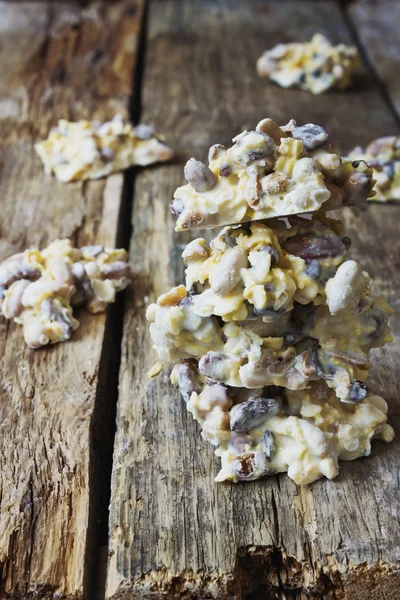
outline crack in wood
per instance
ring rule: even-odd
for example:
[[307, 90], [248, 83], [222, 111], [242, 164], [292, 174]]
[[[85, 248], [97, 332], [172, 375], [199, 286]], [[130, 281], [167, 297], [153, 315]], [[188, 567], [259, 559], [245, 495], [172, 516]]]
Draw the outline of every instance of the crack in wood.
[[[106, 315], [89, 316], [85, 311], [78, 311], [81, 325], [70, 342], [34, 352], [25, 346], [20, 327], [1, 321], [0, 354], [1, 358], [0, 449], [0, 598], [13, 599], [92, 598], [98, 545], [106, 542], [106, 517], [111, 471], [112, 444], [122, 330], [123, 298], [118, 296], [118, 301]], [[0, 95], [8, 100], [1, 106], [1, 157], [2, 237], [0, 241], [0, 259], [31, 245], [44, 246], [56, 237], [70, 237], [79, 245], [97, 243], [113, 246], [130, 241], [120, 230], [129, 215], [125, 199], [121, 200], [123, 175], [113, 175], [106, 180], [64, 185], [45, 175], [32, 146], [33, 140], [43, 136], [61, 117], [110, 119], [116, 111], [127, 117], [143, 1], [139, 0], [122, 0], [118, 2], [89, 2], [84, 9], [77, 3], [0, 3], [0, 17], [5, 28], [0, 49], [0, 59], [9, 66], [0, 76]], [[87, 68], [94, 48], [102, 55]]]
[[356, 4], [356, 2], [348, 5], [339, 5], [341, 9], [344, 21], [345, 21], [353, 40], [354, 45], [356, 46], [361, 57], [372, 78], [375, 82], [389, 110], [397, 122], [397, 132], [400, 125], [400, 116], [397, 111], [394, 103], [383, 80], [379, 71], [374, 64], [369, 55], [368, 50], [364, 44], [357, 28], [356, 23], [353, 19], [351, 9], [352, 4]]
[[[119, 375], [121, 366], [122, 338], [123, 334], [124, 298], [120, 298], [114, 307], [111, 307], [109, 319], [106, 325], [106, 333], [110, 329], [113, 333], [113, 340], [114, 352], [106, 351], [101, 363], [108, 368], [111, 360], [113, 362], [112, 375], [104, 378], [109, 392], [109, 406], [107, 415], [99, 408], [100, 419], [98, 421], [100, 427], [104, 429], [104, 418], [110, 425], [105, 437], [108, 441], [107, 448], [103, 450], [103, 460], [99, 460], [99, 455], [93, 450], [91, 465], [97, 465], [97, 474], [93, 475], [93, 486], [99, 488], [103, 496], [101, 509], [100, 525], [102, 536], [98, 543], [98, 550], [93, 562], [98, 567], [93, 574], [92, 587], [95, 597], [103, 598], [105, 593], [106, 577], [106, 564], [100, 560], [101, 547], [108, 545], [109, 515], [108, 511], [111, 492], [111, 486], [114, 444], [116, 425], [116, 413], [118, 398]], [[132, 91], [128, 104], [130, 118], [133, 123], [140, 122], [141, 98], [141, 89], [144, 70], [147, 14], [147, 3], [145, 2], [140, 19], [139, 32], [135, 66], [132, 76]], [[124, 178], [117, 230], [116, 243], [117, 247], [129, 249], [132, 230], [132, 213], [134, 198], [135, 169], [131, 168], [124, 173]], [[97, 437], [99, 446], [104, 439], [102, 435], [97, 435], [94, 439], [92, 434], [91, 438], [94, 447]], [[99, 478], [102, 483], [99, 487]], [[99, 401], [95, 406], [99, 407]], [[106, 467], [104, 474], [104, 462]]]

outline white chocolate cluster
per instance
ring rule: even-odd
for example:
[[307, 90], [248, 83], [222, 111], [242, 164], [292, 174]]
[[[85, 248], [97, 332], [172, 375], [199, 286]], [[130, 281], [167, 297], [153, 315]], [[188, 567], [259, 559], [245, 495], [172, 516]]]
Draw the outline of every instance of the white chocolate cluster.
[[320, 94], [330, 89], [345, 89], [350, 85], [352, 75], [358, 68], [360, 64], [360, 59], [356, 48], [342, 44], [333, 46], [327, 38], [320, 34], [315, 34], [310, 42], [298, 43], [279, 44], [264, 53], [257, 62], [257, 71], [260, 76], [266, 76], [272, 81], [284, 88], [297, 88], [309, 91], [314, 94]]
[[111, 121], [103, 123], [83, 120], [75, 123], [64, 120], [60, 120], [57, 127], [51, 130], [48, 139], [35, 145], [35, 149], [42, 161], [47, 174], [53, 173], [60, 181], [65, 182], [88, 179], [97, 179], [118, 171], [124, 170], [134, 165], [144, 166], [157, 162], [166, 161], [172, 158], [173, 154], [172, 150], [155, 135], [151, 127], [142, 124], [134, 127], [129, 123], [124, 123], [120, 116], [116, 115]]
[[202, 429], [202, 437], [216, 447], [215, 454], [221, 458], [221, 469], [216, 478], [217, 481], [249, 481], [268, 475], [286, 471], [297, 484], [309, 484], [323, 476], [332, 479], [339, 473], [338, 460], [351, 460], [371, 454], [371, 440], [378, 438], [390, 443], [394, 436], [393, 428], [387, 424], [387, 405], [383, 398], [369, 393], [360, 404], [342, 404], [324, 383], [312, 383], [307, 390], [295, 391], [272, 386], [250, 390], [228, 386], [205, 379], [198, 369], [196, 361], [186, 360], [177, 364], [172, 371], [171, 381], [178, 385], [189, 410]]
[[73, 317], [73, 307], [84, 306], [91, 313], [103, 312], [109, 303], [114, 302], [116, 293], [124, 289], [131, 282], [131, 272], [128, 264], [126, 251], [107, 248], [100, 245], [83, 247], [79, 249], [73, 247], [69, 239], [61, 239], [53, 242], [45, 249], [30, 248], [22, 253], [11, 256], [0, 264], [0, 312], [4, 317], [22, 325], [26, 343], [33, 348], [68, 340], [79, 326], [79, 322]]
[[372, 199], [376, 201], [400, 200], [400, 136], [386, 136], [372, 141], [366, 148], [358, 147], [354, 148], [345, 159], [352, 161], [352, 164], [358, 166], [359, 161], [364, 161], [373, 168], [373, 177], [375, 181], [374, 190], [376, 193]]
[[328, 133], [319, 125], [309, 124], [298, 126], [293, 120], [283, 128], [269, 118], [261, 120], [254, 131], [244, 131], [233, 139], [234, 145], [229, 148], [216, 144], [209, 149], [209, 167], [193, 158], [187, 162], [184, 172], [188, 183], [177, 189], [170, 207], [177, 220], [176, 230], [213, 227], [316, 211], [336, 209], [343, 204], [357, 205], [365, 202], [371, 193], [373, 182], [371, 178], [372, 171], [364, 161], [355, 167], [351, 161], [343, 161], [330, 145]]
[[147, 309], [151, 335], [161, 364], [172, 364], [182, 358], [195, 358], [203, 375], [225, 385], [253, 389], [261, 386], [278, 385], [293, 390], [306, 389], [311, 381], [323, 379], [343, 402], [357, 402], [367, 395], [365, 383], [369, 369], [368, 354], [371, 349], [391, 340], [386, 322], [392, 311], [384, 300], [371, 296], [369, 277], [354, 260], [345, 261], [347, 246], [335, 232], [341, 233], [341, 223], [323, 218], [310, 220], [295, 218], [291, 227], [282, 222], [274, 224], [274, 229], [258, 222], [246, 227], [226, 228], [207, 246], [202, 238], [192, 241], [182, 254], [187, 265], [187, 285], [174, 288]]
[[182, 255], [186, 267], [186, 288], [190, 292], [193, 288], [198, 292], [192, 297], [196, 313], [201, 316], [219, 315], [226, 321], [237, 321], [262, 317], [266, 320], [274, 320], [279, 315], [292, 309], [295, 303], [307, 304], [312, 301], [317, 305], [326, 298], [325, 284], [345, 258], [349, 242], [344, 236], [341, 222], [321, 217], [312, 220], [292, 216], [287, 223], [279, 220], [269, 221], [269, 225], [255, 222], [244, 226], [227, 227], [207, 246], [201, 237], [189, 243]]

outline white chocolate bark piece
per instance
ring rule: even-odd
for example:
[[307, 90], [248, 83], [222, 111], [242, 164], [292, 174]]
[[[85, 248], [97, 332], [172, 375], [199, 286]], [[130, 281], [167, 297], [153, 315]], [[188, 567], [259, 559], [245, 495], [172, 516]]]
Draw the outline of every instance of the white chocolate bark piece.
[[145, 166], [157, 162], [165, 161], [171, 159], [173, 155], [172, 150], [155, 135], [151, 127], [142, 124], [135, 127], [128, 123], [124, 123], [120, 115], [116, 115], [111, 121], [103, 123], [82, 120], [76, 123], [60, 120], [57, 127], [51, 130], [48, 139], [35, 145], [35, 149], [42, 161], [47, 174], [53, 173], [60, 181], [65, 182], [88, 179], [97, 179], [108, 175], [114, 172], [123, 170], [135, 165]]
[[372, 167], [375, 181], [374, 190], [376, 194], [372, 199], [376, 201], [400, 200], [400, 136], [385, 136], [377, 139], [371, 142], [366, 148], [358, 147], [354, 148], [345, 159], [350, 160], [356, 165], [359, 160], [364, 161]]
[[170, 207], [177, 220], [176, 231], [221, 226], [302, 213], [334, 209], [343, 204], [355, 205], [365, 202], [371, 192], [373, 183], [371, 177], [372, 171], [363, 161], [355, 168], [351, 162], [344, 162], [329, 144], [329, 137], [326, 131], [319, 125], [309, 124], [297, 127], [293, 120], [283, 129], [270, 119], [264, 119], [257, 126], [255, 131], [246, 131], [235, 137], [233, 146], [227, 149], [217, 144], [209, 150], [209, 167], [193, 158], [186, 164], [184, 172], [188, 183], [177, 189]]
[[282, 87], [287, 88], [297, 88], [309, 91], [314, 94], [319, 94], [333, 88], [344, 89], [350, 85], [352, 75], [358, 68], [360, 64], [360, 59], [356, 48], [342, 44], [333, 46], [327, 38], [320, 34], [315, 34], [310, 42], [298, 43], [279, 44], [264, 53], [257, 62], [257, 71], [260, 76], [265, 76]]
[[265, 320], [273, 320], [280, 314], [292, 309], [295, 302], [306, 304], [312, 301], [316, 304], [326, 300], [325, 284], [333, 276], [345, 258], [351, 240], [343, 236], [342, 222], [326, 219], [321, 215], [310, 220], [295, 216], [285, 221], [273, 221], [266, 224], [257, 222], [240, 226], [225, 228], [207, 247], [203, 237], [190, 242], [182, 254], [186, 267], [186, 288], [188, 292], [194, 291], [193, 301], [195, 312], [200, 316], [218, 315], [225, 321], [238, 321], [262, 316]]
[[368, 355], [371, 348], [380, 346], [391, 340], [387, 324], [388, 316], [393, 312], [384, 300], [370, 296], [369, 285], [365, 289], [355, 307], [353, 300], [336, 315], [331, 315], [326, 304], [303, 306], [297, 303], [291, 311], [276, 314], [275, 319], [258, 317], [224, 323], [222, 319], [214, 316], [200, 316], [196, 313], [195, 296], [188, 295], [183, 285], [158, 298], [158, 303], [150, 305], [147, 311], [147, 318], [150, 322], [150, 333], [161, 364], [170, 364], [184, 358], [193, 358], [199, 360], [199, 368], [204, 376], [225, 385], [253, 389], [270, 385], [279, 385], [293, 390], [306, 389], [312, 381], [324, 379], [342, 401], [352, 403], [361, 401], [367, 393], [365, 382], [369, 370]]
[[351, 460], [371, 454], [371, 440], [377, 438], [389, 442], [395, 437], [392, 427], [387, 424], [387, 404], [381, 397], [369, 394], [359, 404], [341, 404], [324, 382], [313, 383], [308, 390], [292, 391], [273, 386], [250, 390], [226, 386], [205, 379], [198, 370], [196, 362], [188, 360], [176, 365], [171, 375], [171, 381], [178, 386], [190, 412], [202, 428], [202, 437], [217, 447], [215, 454], [221, 458], [222, 467], [215, 481], [250, 481], [268, 475], [287, 471], [289, 477], [299, 484], [311, 483], [323, 476], [332, 479], [339, 473], [338, 460]]
[[79, 322], [73, 317], [73, 307], [83, 305], [92, 313], [103, 312], [109, 303], [114, 302], [116, 293], [124, 289], [131, 282], [131, 272], [127, 260], [127, 253], [124, 249], [117, 250], [106, 248], [100, 245], [83, 247], [79, 249], [73, 247], [69, 238], [53, 241], [46, 249], [31, 248], [22, 253], [10, 257], [0, 264], [0, 312], [5, 318], [12, 319], [23, 326], [25, 341], [31, 348], [68, 340], [79, 326]]

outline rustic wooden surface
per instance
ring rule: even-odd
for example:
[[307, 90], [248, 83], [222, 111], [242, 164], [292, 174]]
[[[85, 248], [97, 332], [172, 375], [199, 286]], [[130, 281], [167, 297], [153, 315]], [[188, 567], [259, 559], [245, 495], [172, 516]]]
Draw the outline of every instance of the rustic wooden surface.
[[[110, 383], [115, 366], [112, 352], [115, 346], [113, 322], [104, 315], [92, 316], [82, 311], [79, 317], [81, 325], [71, 342], [34, 352], [24, 345], [22, 327], [0, 320], [0, 598], [87, 598], [90, 593], [92, 569], [99, 540], [100, 509], [107, 492], [107, 466], [104, 453], [110, 443], [105, 431], [108, 424]], [[85, 9], [72, 2], [50, 3], [0, 3], [0, 184], [1, 222], [0, 260], [31, 245], [45, 245], [57, 237], [70, 237], [78, 245], [100, 243], [115, 246], [119, 224], [123, 178], [120, 174], [99, 182], [65, 185], [46, 175], [33, 149], [33, 142], [46, 134], [61, 116], [74, 119], [89, 116], [109, 119], [117, 110], [126, 116], [131, 91], [142, 8], [140, 0], [115, 3], [87, 3]]]
[[[360, 0], [342, 11], [333, 1], [153, 0], [150, 5], [146, 46], [142, 120], [154, 124], [178, 150], [176, 165], [150, 168], [140, 173], [135, 184], [131, 260], [136, 277], [126, 303], [112, 487], [107, 598], [280, 599], [397, 600], [400, 586], [399, 512], [398, 439], [390, 445], [376, 442], [373, 457], [341, 465], [341, 474], [334, 482], [322, 481], [301, 489], [283, 475], [244, 485], [214, 484], [219, 464], [165, 374], [150, 383], [146, 374], [154, 359], [144, 315], [147, 303], [184, 278], [180, 254], [190, 235], [175, 234], [167, 203], [182, 180], [182, 165], [191, 154], [205, 160], [209, 144], [228, 141], [233, 135], [268, 115], [283, 123], [290, 118], [324, 124], [343, 151], [399, 129], [386, 99], [399, 107], [395, 57], [395, 0]], [[115, 373], [119, 363], [122, 302], [106, 316], [80, 315], [81, 325], [72, 342], [34, 352], [24, 346], [21, 328], [0, 319], [0, 598], [93, 598], [92, 580], [100, 566], [98, 546], [105, 543], [101, 526], [108, 493], [114, 406], [116, 401]], [[56, 237], [69, 236], [78, 244], [123, 242], [126, 235], [132, 174], [113, 176], [106, 181], [65, 185], [45, 176], [31, 146], [60, 118], [103, 118], [126, 113], [132, 91], [144, 0], [78, 3], [64, 2], [0, 2], [0, 63], [8, 67], [0, 71], [0, 259], [33, 244], [44, 245]], [[387, 90], [378, 89], [375, 78], [364, 67], [351, 91], [314, 98], [305, 92], [280, 89], [255, 75], [255, 61], [264, 49], [278, 42], [309, 38], [316, 31], [326, 32], [333, 41], [350, 41], [354, 31]], [[400, 257], [397, 228], [400, 206], [371, 205], [359, 214], [349, 210], [341, 212], [353, 241], [352, 253], [375, 278], [375, 287], [399, 309]], [[389, 400], [392, 423], [399, 435], [399, 316], [394, 317], [395, 342], [374, 354], [373, 386]], [[133, 89], [134, 116], [138, 115], [140, 89]]]
[[[135, 183], [131, 259], [136, 281], [129, 294], [125, 316], [111, 499], [107, 599], [153, 598], [239, 599], [243, 597], [299, 600], [304, 598], [371, 600], [397, 599], [400, 582], [399, 564], [398, 439], [390, 445], [375, 441], [373, 457], [342, 464], [340, 476], [334, 481], [321, 480], [310, 486], [298, 487], [284, 474], [248, 484], [214, 484], [218, 464], [211, 447], [200, 439], [199, 429], [185, 409], [177, 391], [169, 383], [167, 373], [150, 382], [146, 374], [155, 359], [145, 319], [145, 306], [168, 288], [182, 281], [183, 271], [180, 254], [190, 235], [175, 234], [167, 205], [176, 187], [181, 183], [184, 160], [193, 155], [204, 161], [210, 144], [228, 142], [233, 135], [268, 115], [283, 124], [293, 117], [302, 123], [312, 121], [325, 125], [340, 147], [347, 149], [377, 136], [399, 131], [394, 118], [366, 67], [358, 76], [356, 85], [346, 93], [334, 92], [315, 98], [304, 92], [281, 89], [256, 76], [254, 63], [263, 50], [274, 43], [308, 38], [316, 31], [326, 32], [333, 41], [351, 41], [340, 7], [333, 2], [248, 2], [236, 0], [202, 1], [155, 0], [150, 5], [142, 102], [144, 120], [162, 128], [179, 153], [179, 164], [142, 171]], [[355, 243], [353, 252], [376, 279], [376, 287], [397, 305], [400, 289], [397, 223], [400, 216], [400, 207], [372, 205], [358, 214], [347, 210], [342, 213]], [[398, 370], [399, 350], [397, 334], [395, 344], [375, 353], [374, 384], [390, 402], [391, 421], [399, 433], [399, 419], [396, 413], [400, 403]], [[400, 321], [394, 320], [397, 333]]]
[[398, 75], [400, 71], [400, 40], [399, 36], [400, 24], [400, 6], [397, 0], [357, 0], [347, 8], [351, 20], [366, 54], [378, 76], [383, 83], [390, 101], [400, 120], [400, 80]]

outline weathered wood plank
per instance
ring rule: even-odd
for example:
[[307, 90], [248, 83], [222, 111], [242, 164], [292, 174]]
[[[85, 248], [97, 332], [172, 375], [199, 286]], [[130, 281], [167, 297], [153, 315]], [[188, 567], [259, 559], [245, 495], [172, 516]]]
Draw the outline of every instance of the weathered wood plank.
[[[359, 86], [346, 93], [332, 93], [315, 98], [302, 91], [283, 90], [256, 77], [255, 62], [265, 47], [283, 41], [309, 38], [316, 31], [326, 32], [334, 41], [350, 41], [338, 7], [332, 2], [250, 2], [234, 0], [180, 2], [176, 0], [156, 1], [151, 3], [143, 102], [143, 119], [162, 127], [179, 153], [180, 165], [158, 167], [140, 174], [135, 185], [131, 262], [136, 276], [125, 317], [112, 487], [107, 598], [198, 598], [239, 599], [247, 592], [251, 598], [264, 597], [303, 600], [313, 592], [313, 598], [373, 597], [392, 598], [400, 577], [389, 574], [399, 560], [397, 520], [399, 512], [396, 455], [398, 442], [389, 446], [377, 442], [374, 457], [342, 465], [340, 477], [333, 481], [320, 481], [309, 487], [298, 487], [284, 475], [244, 485], [214, 484], [218, 466], [211, 447], [201, 440], [198, 429], [165, 373], [155, 381], [147, 380], [147, 372], [155, 359], [145, 319], [145, 305], [183, 278], [180, 252], [189, 235], [175, 234], [167, 205], [176, 187], [182, 182], [182, 164], [192, 154], [204, 161], [210, 144], [227, 141], [245, 127], [253, 127], [261, 117], [270, 116], [283, 124], [293, 116], [300, 122], [323, 123], [342, 146], [366, 142], [371, 136], [392, 132], [395, 124], [367, 71], [361, 72]], [[400, 278], [392, 259], [396, 225], [388, 209], [378, 206], [354, 217], [348, 210], [346, 218], [365, 263], [375, 276], [381, 275], [379, 286], [387, 291], [383, 273], [391, 283], [391, 299], [397, 298]], [[376, 378], [392, 405], [392, 421], [398, 426], [394, 412], [399, 404], [398, 379], [394, 366], [398, 358], [398, 345], [377, 354]], [[375, 221], [380, 241], [380, 253], [375, 250], [376, 238]]]
[[[69, 342], [35, 352], [25, 346], [21, 328], [0, 318], [0, 598], [84, 598], [89, 593], [92, 561], [98, 539], [100, 510], [109, 483], [101, 481], [101, 472], [108, 471], [103, 452], [110, 444], [105, 431], [111, 403], [109, 381], [113, 368], [114, 331], [106, 315], [90, 316], [83, 310], [79, 316], [81, 326]], [[74, 3], [0, 3], [0, 62], [3, 66], [0, 75], [0, 171], [1, 225], [0, 260], [31, 245], [46, 245], [56, 237], [71, 237], [77, 245], [100, 243], [113, 246], [117, 241], [122, 194], [123, 176], [118, 174], [105, 181], [64, 185], [45, 175], [32, 144], [62, 117], [76, 119], [83, 117], [110, 118], [117, 111], [127, 116], [143, 5], [142, 0], [128, 0], [117, 3], [90, 3], [84, 8]]]
[[354, 27], [366, 53], [380, 79], [383, 83], [386, 91], [393, 106], [400, 119], [400, 83], [398, 74], [400, 70], [400, 41], [399, 37], [400, 23], [400, 7], [397, 0], [357, 0], [347, 8]]

